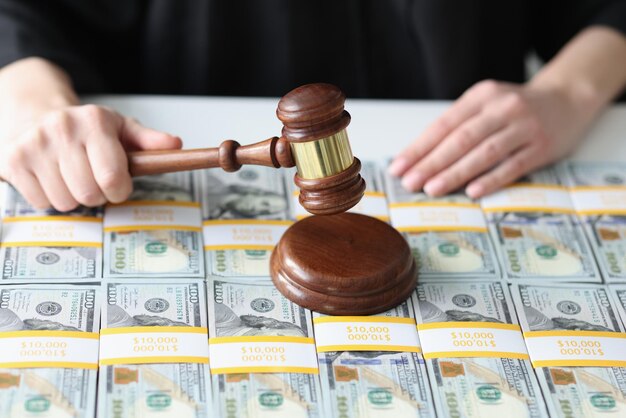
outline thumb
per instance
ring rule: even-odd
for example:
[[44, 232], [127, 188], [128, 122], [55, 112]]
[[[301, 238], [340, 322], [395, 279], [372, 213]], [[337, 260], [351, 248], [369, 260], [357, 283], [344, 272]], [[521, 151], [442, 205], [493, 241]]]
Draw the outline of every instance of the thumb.
[[124, 147], [127, 151], [148, 150], [163, 150], [180, 149], [182, 146], [182, 140], [177, 136], [145, 127], [133, 118], [124, 118], [120, 133], [120, 139]]

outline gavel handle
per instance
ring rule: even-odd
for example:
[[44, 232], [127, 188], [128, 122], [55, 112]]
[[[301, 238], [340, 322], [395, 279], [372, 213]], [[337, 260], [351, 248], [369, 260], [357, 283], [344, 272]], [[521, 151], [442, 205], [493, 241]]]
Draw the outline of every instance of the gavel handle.
[[138, 176], [216, 167], [220, 167], [229, 172], [237, 171], [242, 165], [259, 165], [278, 168], [283, 167], [291, 167], [295, 165], [289, 144], [284, 138], [273, 137], [254, 144], [242, 146], [237, 142], [232, 140], [225, 140], [219, 147], [202, 149], [128, 152], [129, 169], [132, 176]]

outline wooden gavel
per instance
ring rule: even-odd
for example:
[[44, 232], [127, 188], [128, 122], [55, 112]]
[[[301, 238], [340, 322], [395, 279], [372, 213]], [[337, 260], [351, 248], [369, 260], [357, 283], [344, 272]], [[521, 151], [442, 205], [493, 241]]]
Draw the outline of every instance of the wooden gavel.
[[234, 140], [226, 140], [218, 147], [213, 148], [169, 151], [154, 151], [132, 152], [128, 154], [130, 173], [134, 176], [217, 167], [229, 172], [237, 171], [242, 165], [259, 165], [278, 168], [297, 166], [294, 182], [300, 189], [299, 201], [308, 212], [318, 215], [330, 215], [344, 212], [360, 202], [365, 190], [365, 183], [360, 174], [361, 162], [353, 156], [346, 131], [351, 116], [344, 109], [345, 95], [334, 85], [320, 83], [301, 86], [288, 93], [278, 102], [277, 115], [283, 124], [282, 137], [273, 137], [254, 144], [242, 146]]

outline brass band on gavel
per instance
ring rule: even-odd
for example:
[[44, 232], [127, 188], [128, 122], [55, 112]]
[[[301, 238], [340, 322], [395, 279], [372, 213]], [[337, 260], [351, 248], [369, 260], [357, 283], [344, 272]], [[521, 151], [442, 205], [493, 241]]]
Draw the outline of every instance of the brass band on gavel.
[[348, 168], [353, 164], [354, 159], [348, 138], [346, 130], [344, 129], [335, 134], [321, 139], [305, 142], [291, 142], [291, 146], [292, 154], [295, 160], [298, 174], [302, 179], [318, 179], [328, 177], [342, 172]]

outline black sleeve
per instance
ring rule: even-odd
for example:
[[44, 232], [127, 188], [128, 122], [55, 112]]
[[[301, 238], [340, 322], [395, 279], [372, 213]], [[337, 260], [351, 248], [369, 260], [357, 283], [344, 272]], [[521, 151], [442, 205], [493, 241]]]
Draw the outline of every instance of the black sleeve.
[[626, 36], [626, 0], [572, 0], [568, 1], [556, 0], [534, 0], [531, 4], [531, 36], [534, 48], [543, 60], [547, 61], [554, 57], [563, 46], [579, 32], [588, 26], [597, 25], [607, 26], [616, 30]]
[[126, 52], [129, 43], [122, 41], [128, 38], [128, 31], [134, 27], [138, 15], [139, 1], [126, 0], [118, 2], [71, 0], [0, 0], [0, 67], [25, 57], [40, 57], [52, 61], [68, 72], [77, 91], [83, 93], [105, 91], [107, 74], [103, 69], [120, 52]]

